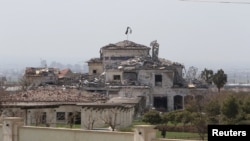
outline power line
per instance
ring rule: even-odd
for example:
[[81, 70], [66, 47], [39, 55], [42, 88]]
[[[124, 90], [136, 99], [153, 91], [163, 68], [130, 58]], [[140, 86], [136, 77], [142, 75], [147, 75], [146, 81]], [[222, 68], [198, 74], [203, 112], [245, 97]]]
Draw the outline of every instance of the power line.
[[241, 2], [243, 1], [239, 2], [225, 1], [217, 1], [203, 0], [179, 0], [181, 1], [194, 2], [200, 2], [213, 3], [219, 3], [232, 4], [250, 4], [250, 2]]

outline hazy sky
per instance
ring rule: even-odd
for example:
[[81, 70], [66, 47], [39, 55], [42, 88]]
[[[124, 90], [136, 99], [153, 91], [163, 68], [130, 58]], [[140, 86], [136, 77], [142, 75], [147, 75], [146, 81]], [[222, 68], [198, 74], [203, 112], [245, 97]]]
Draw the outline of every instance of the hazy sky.
[[[0, 0], [0, 67], [10, 67], [39, 66], [41, 59], [46, 60], [49, 65], [53, 61], [60, 62], [64, 64], [77, 64], [82, 63], [93, 57], [99, 57], [99, 49], [107, 44], [122, 41], [127, 39], [125, 33], [127, 25], [132, 28], [132, 34], [127, 38], [137, 43], [149, 46], [150, 41], [157, 40], [160, 45], [159, 56], [166, 59], [184, 64], [186, 66], [193, 66], [201, 68], [213, 68], [238, 67], [244, 68], [249, 67], [250, 63], [250, 4], [222, 3], [196, 2], [189, 2], [177, 0], [73, 0]], [[242, 0], [245, 2], [250, 2], [250, 0]]]

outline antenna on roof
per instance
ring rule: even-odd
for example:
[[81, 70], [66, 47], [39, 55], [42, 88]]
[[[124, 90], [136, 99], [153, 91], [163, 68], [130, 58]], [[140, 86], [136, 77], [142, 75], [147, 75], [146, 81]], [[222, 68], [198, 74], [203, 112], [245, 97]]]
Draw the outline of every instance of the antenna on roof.
[[125, 33], [127, 36], [127, 41], [128, 39], [129, 34], [132, 34], [132, 29], [128, 26]]

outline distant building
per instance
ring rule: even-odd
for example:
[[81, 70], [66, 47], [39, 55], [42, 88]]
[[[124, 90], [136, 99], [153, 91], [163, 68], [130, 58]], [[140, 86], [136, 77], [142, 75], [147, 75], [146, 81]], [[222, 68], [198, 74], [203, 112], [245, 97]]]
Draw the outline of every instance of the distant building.
[[101, 59], [99, 58], [94, 58], [90, 59], [88, 62], [87, 60], [89, 71], [88, 69], [88, 74], [91, 75], [100, 75], [103, 71], [103, 64]]
[[5, 76], [0, 76], [0, 86], [2, 86], [6, 84], [7, 82], [7, 80]]
[[59, 72], [59, 69], [53, 68], [42, 67], [42, 68], [27, 67], [25, 70], [24, 79], [26, 79], [30, 81], [35, 85], [37, 86], [44, 83], [51, 84], [56, 84], [58, 80], [58, 77], [57, 76]]

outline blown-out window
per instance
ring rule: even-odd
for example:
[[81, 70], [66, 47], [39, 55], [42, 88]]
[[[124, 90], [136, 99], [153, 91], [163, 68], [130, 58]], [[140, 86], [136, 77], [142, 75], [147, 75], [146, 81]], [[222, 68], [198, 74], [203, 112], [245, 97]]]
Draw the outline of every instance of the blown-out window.
[[121, 76], [119, 75], [114, 75], [113, 78], [113, 80], [121, 80]]
[[162, 75], [155, 75], [155, 86], [162, 86]]

